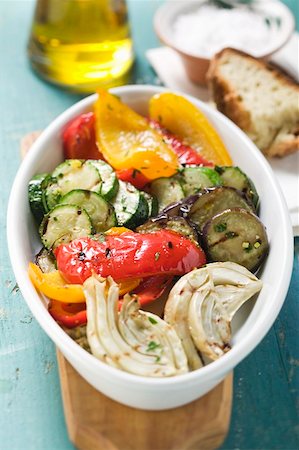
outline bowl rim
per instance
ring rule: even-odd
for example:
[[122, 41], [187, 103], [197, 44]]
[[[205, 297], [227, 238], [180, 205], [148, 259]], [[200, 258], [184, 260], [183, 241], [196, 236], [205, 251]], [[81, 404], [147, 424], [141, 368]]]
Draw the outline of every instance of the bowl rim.
[[[73, 361], [85, 367], [88, 371], [100, 373], [105, 377], [113, 377], [119, 384], [136, 384], [161, 390], [166, 385], [171, 388], [178, 388], [188, 383], [188, 385], [209, 379], [210, 375], [216, 374], [219, 378], [227, 373], [249, 354], [256, 347], [266, 334], [274, 322], [284, 302], [291, 277], [293, 262], [293, 234], [288, 209], [281, 190], [269, 164], [257, 148], [241, 130], [226, 117], [194, 97], [171, 90], [173, 92], [184, 96], [204, 111], [208, 111], [240, 137], [251, 149], [258, 161], [270, 178], [282, 216], [283, 230], [281, 234], [281, 239], [285, 253], [281, 255], [280, 264], [284, 269], [276, 283], [276, 290], [274, 299], [266, 316], [258, 318], [253, 329], [239, 342], [234, 345], [230, 351], [214, 362], [197, 370], [177, 376], [164, 378], [153, 378], [136, 375], [114, 368], [97, 359], [79, 346], [76, 342], [71, 339], [50, 315], [41, 300], [41, 296], [37, 292], [31, 282], [19, 256], [19, 249], [22, 242], [20, 236], [17, 232], [18, 226], [16, 219], [18, 203], [18, 199], [22, 194], [24, 186], [24, 180], [27, 180], [31, 165], [42, 153], [43, 148], [49, 139], [60, 133], [63, 126], [76, 115], [91, 107], [98, 95], [94, 94], [76, 103], [53, 120], [45, 129], [32, 146], [29, 153], [20, 166], [14, 180], [8, 204], [7, 219], [7, 237], [9, 253], [12, 267], [21, 292], [35, 318], [46, 333], [63, 353], [67, 355], [71, 353]], [[131, 85], [110, 89], [112, 93], [118, 95], [154, 94], [168, 91], [171, 89], [147, 85]]]
[[[176, 1], [168, 0], [156, 10], [153, 21], [154, 30], [162, 43], [176, 51], [186, 58], [192, 58], [200, 60], [209, 61], [215, 55], [207, 56], [203, 56], [198, 53], [190, 52], [176, 44], [174, 42], [171, 34], [166, 32], [164, 24], [169, 23], [170, 18], [169, 14], [176, 5], [180, 5], [176, 9], [181, 11], [189, 8], [197, 2], [199, 6], [208, 0], [192, 0]], [[290, 10], [285, 4], [278, 0], [267, 0], [267, 7], [271, 4], [274, 8], [278, 9], [277, 14], [284, 18], [285, 22], [287, 28], [283, 34], [279, 33], [281, 37], [280, 43], [271, 46], [269, 45], [267, 52], [258, 52], [254, 54], [244, 50], [239, 50], [247, 53], [256, 58], [264, 58], [268, 57], [282, 48], [288, 41], [291, 37], [295, 29], [295, 21], [294, 16]], [[234, 48], [231, 44], [229, 48]], [[177, 10], [177, 15], [180, 13]]]

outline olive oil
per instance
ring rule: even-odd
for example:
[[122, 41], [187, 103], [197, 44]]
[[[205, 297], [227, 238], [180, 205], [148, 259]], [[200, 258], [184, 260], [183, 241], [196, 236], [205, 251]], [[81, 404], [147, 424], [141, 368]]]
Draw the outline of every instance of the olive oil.
[[36, 7], [28, 48], [28, 53], [32, 66], [41, 76], [54, 83], [80, 92], [92, 92], [98, 87], [111, 87], [126, 83], [133, 60], [133, 52], [125, 0], [38, 0]]

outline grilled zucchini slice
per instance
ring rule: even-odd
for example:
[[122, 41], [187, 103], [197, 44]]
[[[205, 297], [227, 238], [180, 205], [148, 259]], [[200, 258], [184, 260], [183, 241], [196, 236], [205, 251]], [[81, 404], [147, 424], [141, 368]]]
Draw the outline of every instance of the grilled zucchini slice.
[[129, 183], [121, 181], [119, 181], [119, 189], [117, 194], [115, 198], [112, 202], [114, 207], [117, 221], [118, 225], [134, 229], [135, 228], [143, 223], [148, 219], [149, 213], [149, 209], [148, 204], [142, 192], [141, 192]]
[[98, 171], [100, 175], [102, 181], [99, 194], [100, 193], [102, 197], [109, 201], [113, 199], [117, 194], [119, 187], [119, 182], [117, 177], [113, 169], [109, 164], [104, 161], [100, 160], [88, 160], [90, 164], [92, 164]]
[[87, 213], [84, 209], [74, 205], [61, 205], [59, 204], [50, 211], [44, 218], [40, 226], [40, 234], [42, 242], [45, 248], [52, 249], [63, 243], [67, 243], [77, 238], [87, 236], [92, 233], [92, 226], [91, 221]]
[[181, 200], [185, 195], [181, 183], [176, 176], [167, 178], [165, 177], [159, 178], [153, 181], [150, 186], [150, 193], [157, 198], [158, 203], [159, 211], [163, 210], [165, 207], [174, 202]]
[[80, 189], [76, 189], [71, 191], [61, 198], [60, 203], [61, 204], [75, 205], [84, 209], [88, 214], [90, 218], [94, 231], [98, 233], [105, 231], [116, 225], [116, 218], [113, 206], [98, 194], [94, 192], [87, 190]]
[[187, 197], [191, 195], [195, 194], [201, 191], [202, 189], [215, 186], [218, 186], [222, 184], [222, 181], [220, 176], [214, 169], [206, 167], [185, 167], [182, 172], [183, 181], [182, 184], [185, 196]]
[[44, 200], [44, 191], [43, 184], [45, 180], [49, 177], [49, 174], [43, 173], [44, 174], [39, 174], [35, 176], [29, 181], [28, 188], [28, 195], [30, 208], [37, 223], [40, 224], [44, 216], [48, 211], [45, 205]]
[[216, 166], [215, 170], [220, 176], [222, 180], [222, 185], [232, 187], [241, 191], [248, 197], [253, 204], [257, 211], [259, 201], [259, 197], [256, 189], [252, 181], [239, 167], [235, 166]]

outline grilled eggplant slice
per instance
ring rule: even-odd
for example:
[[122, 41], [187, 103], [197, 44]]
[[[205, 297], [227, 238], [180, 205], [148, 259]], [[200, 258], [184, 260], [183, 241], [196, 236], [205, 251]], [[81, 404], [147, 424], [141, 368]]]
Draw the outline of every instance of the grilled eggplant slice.
[[249, 204], [244, 194], [241, 192], [233, 188], [220, 186], [218, 187], [206, 189], [197, 195], [191, 196], [180, 206], [180, 215], [189, 219], [193, 222], [202, 230], [205, 223], [217, 214], [227, 209], [238, 207], [249, 211], [253, 211], [253, 206]]
[[174, 231], [183, 235], [198, 245], [198, 234], [196, 228], [187, 222], [187, 220], [182, 217], [176, 216], [170, 217], [165, 214], [161, 214], [155, 218], [150, 219], [145, 223], [139, 227], [135, 230], [141, 233], [145, 233], [158, 231], [162, 229], [168, 229]]
[[229, 261], [237, 263], [245, 267], [251, 271], [255, 271], [260, 266], [268, 251], [269, 246], [266, 231], [264, 226], [256, 215], [249, 211], [241, 208], [228, 209], [216, 215], [210, 220], [206, 224], [203, 229], [203, 243], [210, 261]]
[[74, 205], [61, 205], [59, 204], [48, 213], [44, 218], [40, 226], [39, 231], [43, 245], [46, 249], [51, 250], [63, 243], [67, 243], [77, 238], [92, 235], [92, 226], [90, 218], [84, 209]]

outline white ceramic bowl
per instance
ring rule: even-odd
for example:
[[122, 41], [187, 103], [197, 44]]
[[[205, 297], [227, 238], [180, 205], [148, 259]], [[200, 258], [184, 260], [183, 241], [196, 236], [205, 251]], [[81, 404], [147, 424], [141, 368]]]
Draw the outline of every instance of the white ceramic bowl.
[[[160, 410], [181, 406], [198, 398], [214, 387], [243, 359], [253, 350], [266, 334], [278, 314], [286, 295], [290, 279], [292, 266], [293, 244], [292, 231], [287, 208], [281, 192], [270, 167], [262, 155], [244, 133], [228, 119], [205, 104], [193, 98], [187, 97], [204, 112], [217, 129], [230, 152], [235, 164], [239, 165], [253, 180], [260, 195], [261, 203], [260, 216], [267, 229], [270, 242], [270, 251], [261, 275], [264, 285], [255, 303], [248, 304], [239, 311], [233, 326], [233, 345], [232, 350], [216, 361], [196, 371], [171, 378], [157, 379], [140, 377], [118, 370], [103, 363], [85, 351], [70, 338], [51, 317], [46, 308], [45, 299], [38, 294], [28, 278], [27, 267], [40, 247], [40, 241], [29, 209], [27, 195], [27, 185], [30, 178], [37, 173], [51, 171], [63, 158], [61, 138], [61, 131], [67, 122], [79, 114], [91, 110], [97, 96], [93, 95], [79, 102], [55, 119], [35, 142], [18, 171], [13, 185], [9, 202], [7, 224], [9, 252], [17, 282], [26, 301], [33, 314], [41, 326], [77, 371], [94, 387], [112, 399], [136, 408]], [[137, 111], [146, 114], [148, 101], [151, 96], [164, 89], [150, 86], [129, 86], [113, 89], [112, 92], [120, 96], [122, 100]]]

